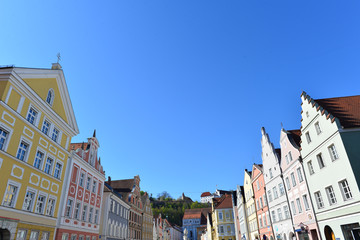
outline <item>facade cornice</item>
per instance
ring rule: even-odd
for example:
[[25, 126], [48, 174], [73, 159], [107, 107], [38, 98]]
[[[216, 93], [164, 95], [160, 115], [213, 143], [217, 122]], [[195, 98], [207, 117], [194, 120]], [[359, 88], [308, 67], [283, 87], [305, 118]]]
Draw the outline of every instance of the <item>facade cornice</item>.
[[73, 151], [72, 150], [71, 157], [75, 160], [74, 163], [75, 163], [84, 169], [88, 170], [88, 172], [90, 172], [94, 177], [94, 175], [98, 177], [98, 179], [103, 181], [103, 183], [106, 179], [104, 174], [100, 172], [92, 166], [87, 162], [80, 157]]

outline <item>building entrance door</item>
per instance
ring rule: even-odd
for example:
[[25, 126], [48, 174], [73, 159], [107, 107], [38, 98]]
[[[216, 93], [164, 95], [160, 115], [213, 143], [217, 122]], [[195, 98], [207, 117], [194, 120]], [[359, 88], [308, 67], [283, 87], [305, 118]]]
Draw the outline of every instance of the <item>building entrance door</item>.
[[330, 226], [326, 225], [324, 229], [324, 232], [326, 240], [335, 240], [335, 236], [333, 231]]
[[0, 240], [10, 240], [10, 232], [9, 230], [0, 228]]

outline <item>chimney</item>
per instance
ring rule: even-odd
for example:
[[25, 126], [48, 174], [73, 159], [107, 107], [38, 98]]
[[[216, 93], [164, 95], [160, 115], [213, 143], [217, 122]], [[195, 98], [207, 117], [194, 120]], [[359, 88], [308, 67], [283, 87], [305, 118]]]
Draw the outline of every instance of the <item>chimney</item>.
[[112, 177], [108, 176], [108, 184], [111, 185], [111, 178]]
[[51, 69], [54, 70], [58, 70], [62, 69], [61, 65], [58, 63], [52, 63], [52, 65]]

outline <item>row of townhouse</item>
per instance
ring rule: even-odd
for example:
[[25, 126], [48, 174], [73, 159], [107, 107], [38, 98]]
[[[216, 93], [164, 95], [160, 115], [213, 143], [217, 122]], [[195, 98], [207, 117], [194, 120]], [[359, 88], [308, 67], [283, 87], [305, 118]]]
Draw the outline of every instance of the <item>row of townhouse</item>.
[[131, 183], [122, 189], [112, 184], [110, 178], [105, 184], [105, 173], [98, 157], [99, 142], [96, 137], [96, 133], [84, 143], [71, 143], [71, 138], [79, 133], [78, 127], [75, 117], [62, 68], [59, 63], [54, 63], [51, 69], [4, 67], [0, 68], [0, 194], [0, 239], [37, 240], [56, 239], [61, 240], [136, 239], [152, 239], [152, 214], [149, 197], [146, 193], [141, 196], [139, 184], [141, 179], [137, 176], [132, 179], [115, 181]]
[[161, 215], [160, 213], [159, 216], [153, 219], [154, 223], [153, 224], [153, 240], [183, 240], [183, 231], [181, 227], [176, 225], [177, 224], [172, 224], [165, 218], [164, 220]]
[[280, 149], [275, 148], [264, 128], [261, 128], [262, 164], [253, 164], [252, 171], [245, 170], [243, 186], [237, 186], [236, 193], [233, 197], [233, 208], [235, 219], [235, 237], [239, 240], [269, 239], [290, 240], [316, 240], [320, 239], [333, 240], [360, 240], [360, 193], [359, 189], [360, 175], [360, 96], [356, 96], [322, 99], [313, 99], [303, 91], [301, 95], [302, 118], [300, 130], [288, 130], [282, 128], [280, 132]]

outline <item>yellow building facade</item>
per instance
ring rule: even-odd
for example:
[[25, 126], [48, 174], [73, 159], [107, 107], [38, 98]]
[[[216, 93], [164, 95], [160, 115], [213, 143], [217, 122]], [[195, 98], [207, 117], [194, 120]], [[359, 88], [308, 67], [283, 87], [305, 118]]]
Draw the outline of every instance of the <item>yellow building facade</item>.
[[211, 239], [218, 240], [236, 240], [235, 231], [234, 218], [232, 204], [232, 198], [231, 194], [226, 194], [218, 198], [212, 198], [212, 222], [213, 220], [212, 227], [212, 235]]
[[142, 232], [142, 240], [152, 240], [153, 238], [153, 215], [150, 201], [149, 196], [147, 192], [145, 192], [141, 197], [143, 204], [143, 213]]
[[69, 147], [72, 137], [79, 132], [72, 107], [63, 72], [59, 64], [53, 64], [52, 69], [39, 69], [8, 67], [0, 68], [0, 180], [3, 186], [0, 190], [0, 233], [7, 239], [39, 239], [44, 240], [53, 239], [63, 189], [63, 185], [69, 154]]

